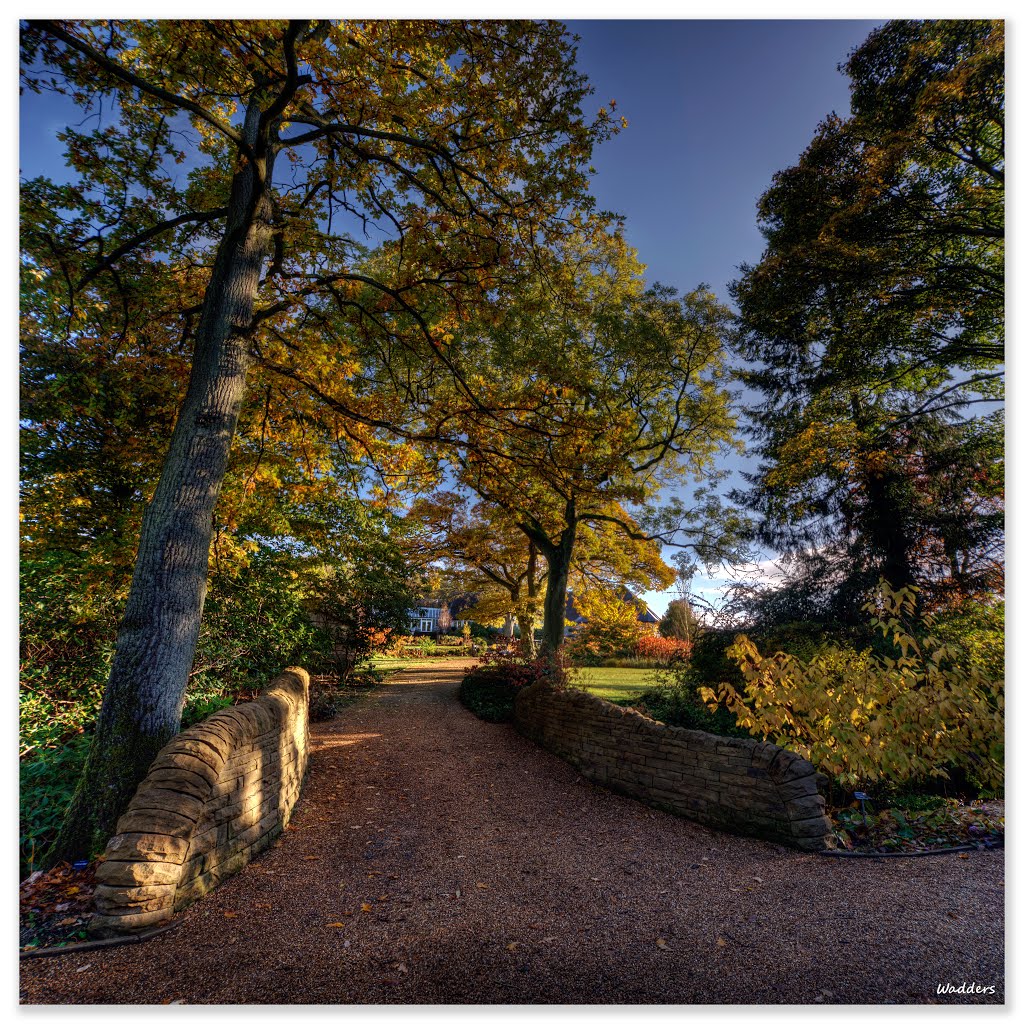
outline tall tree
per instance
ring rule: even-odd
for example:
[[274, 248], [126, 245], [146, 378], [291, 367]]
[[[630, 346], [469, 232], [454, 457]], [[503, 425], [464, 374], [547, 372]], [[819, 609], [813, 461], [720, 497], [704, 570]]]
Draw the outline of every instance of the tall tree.
[[[588, 524], [608, 524], [639, 540], [651, 539], [642, 516], [663, 482], [700, 481], [714, 476], [713, 458], [730, 446], [732, 425], [721, 357], [721, 340], [728, 314], [704, 288], [680, 298], [663, 286], [643, 287], [642, 269], [619, 235], [583, 224], [531, 286], [526, 288], [478, 354], [478, 372], [507, 398], [498, 416], [463, 415], [457, 421], [466, 442], [456, 458], [461, 483], [508, 513], [544, 556], [548, 569], [543, 612], [544, 649], [554, 652], [563, 641], [566, 597], [577, 539]], [[706, 552], [714, 546], [705, 521], [695, 524], [683, 515], [657, 537]], [[514, 351], [515, 362], [503, 355]]]
[[[732, 286], [742, 319], [739, 352], [756, 365], [740, 375], [763, 399], [749, 410], [762, 461], [744, 501], [762, 513], [761, 539], [788, 551], [834, 552], [859, 567], [865, 587], [882, 574], [896, 587], [925, 581], [920, 554], [950, 520], [960, 520], [973, 499], [930, 488], [941, 476], [919, 470], [958, 449], [966, 465], [991, 444], [975, 445], [976, 429], [960, 420], [1001, 399], [1003, 335], [1003, 49], [1001, 22], [893, 22], [874, 32], [844, 66], [851, 79], [851, 117], [828, 117], [797, 165], [777, 175], [759, 203], [759, 221], [767, 243], [761, 261]], [[856, 611], [864, 595], [853, 587], [845, 604]], [[960, 530], [957, 541], [947, 529], [948, 544], [965, 543], [972, 531]], [[983, 473], [990, 482], [1002, 475], [991, 463]], [[995, 415], [984, 432], [999, 431], [1001, 420]]]
[[[528, 257], [534, 238], [559, 236], [559, 212], [584, 198], [591, 144], [614, 128], [607, 113], [588, 125], [579, 109], [587, 84], [573, 65], [574, 50], [559, 24], [524, 22], [30, 22], [23, 34], [24, 80], [29, 89], [60, 91], [101, 118], [99, 127], [62, 134], [76, 178], [65, 185], [39, 180], [27, 187], [23, 236], [32, 268], [43, 277], [66, 321], [60, 344], [72, 345], [86, 332], [114, 332], [146, 318], [167, 319], [191, 351], [190, 376], [157, 485], [143, 519], [133, 581], [89, 761], [54, 856], [79, 855], [110, 831], [154, 753], [176, 732], [202, 613], [214, 512], [254, 359], [291, 365], [327, 357], [319, 373], [350, 374], [359, 361], [354, 338], [407, 349], [421, 359], [445, 364], [444, 342], [417, 313], [424, 304], [456, 315], [500, 297], [506, 271]], [[349, 345], [329, 351], [295, 351], [328, 308], [353, 323]], [[393, 243], [386, 276], [367, 274], [357, 235], [378, 229]]]

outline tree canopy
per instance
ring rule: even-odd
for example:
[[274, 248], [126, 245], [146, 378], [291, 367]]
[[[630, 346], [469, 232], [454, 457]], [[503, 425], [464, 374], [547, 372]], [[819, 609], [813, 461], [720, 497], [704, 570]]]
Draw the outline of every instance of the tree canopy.
[[767, 244], [763, 255], [732, 287], [740, 312], [739, 352], [753, 364], [739, 375], [761, 398], [748, 412], [762, 462], [742, 500], [762, 514], [761, 537], [775, 547], [845, 564], [839, 575], [861, 575], [843, 604], [854, 614], [880, 573], [897, 588], [917, 583], [948, 591], [951, 578], [967, 593], [998, 585], [996, 540], [1001, 533], [1001, 414], [984, 411], [1001, 400], [1003, 331], [1003, 46], [1000, 22], [899, 22], [877, 29], [844, 65], [851, 80], [851, 117], [828, 117], [797, 165], [778, 174], [759, 203], [759, 221]]

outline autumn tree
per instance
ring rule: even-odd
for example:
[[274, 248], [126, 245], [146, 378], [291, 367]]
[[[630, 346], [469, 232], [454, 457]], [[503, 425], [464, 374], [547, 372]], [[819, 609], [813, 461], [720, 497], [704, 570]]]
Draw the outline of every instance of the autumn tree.
[[[87, 769], [53, 857], [78, 855], [110, 831], [154, 753], [176, 732], [202, 614], [213, 518], [253, 363], [287, 369], [326, 359], [318, 372], [350, 377], [374, 347], [403, 347], [425, 363], [446, 363], [443, 340], [416, 313], [421, 304], [456, 316], [500, 297], [508, 270], [526, 259], [535, 238], [559, 236], [559, 212], [585, 199], [585, 175], [592, 144], [614, 128], [606, 113], [589, 125], [579, 112], [587, 81], [573, 68], [574, 47], [558, 24], [525, 22], [118, 22], [38, 21], [23, 31], [24, 82], [29, 89], [60, 92], [97, 117], [62, 133], [73, 175], [65, 184], [39, 179], [26, 185], [23, 236], [28, 265], [46, 286], [63, 327], [53, 343], [73, 346], [81, 336], [129, 333], [141, 323], [160, 322], [190, 354], [188, 383], [155, 489], [144, 514], [130, 593]], [[393, 244], [386, 275], [368, 274], [361, 240], [377, 230]], [[373, 423], [383, 412], [373, 393], [353, 393], [354, 423]], [[327, 315], [350, 329], [316, 330]]]
[[[471, 501], [468, 495], [443, 490], [412, 503], [406, 519], [414, 525], [405, 546], [412, 564], [439, 564], [466, 590], [478, 596], [472, 615], [484, 621], [507, 616], [517, 619], [528, 656], [536, 656], [534, 633], [543, 600], [547, 569], [536, 543], [519, 526], [516, 516], [496, 505]], [[582, 524], [573, 553], [569, 580], [575, 585], [620, 590], [627, 586], [644, 590], [665, 588], [675, 580], [675, 570], [661, 559], [658, 543], [640, 538], [640, 526], [619, 506], [605, 510], [631, 528], [635, 536], [628, 536], [608, 521]]]
[[[828, 117], [797, 165], [778, 174], [759, 202], [759, 221], [767, 244], [763, 256], [732, 288], [741, 316], [740, 353], [754, 364], [740, 375], [761, 400], [748, 410], [761, 461], [742, 500], [761, 514], [761, 539], [773, 547], [846, 562], [844, 608], [853, 615], [880, 575], [896, 588], [929, 582], [923, 552], [945, 549], [950, 567], [991, 548], [999, 528], [1000, 444], [1001, 418], [983, 411], [1001, 400], [1003, 325], [1003, 48], [1001, 22], [900, 22], [877, 29], [844, 65], [851, 80], [851, 117]], [[971, 486], [961, 495], [941, 481], [959, 460]], [[971, 508], [988, 508], [976, 531], [963, 528]]]
[[485, 416], [468, 409], [452, 417], [466, 441], [453, 455], [461, 483], [514, 518], [519, 528], [538, 548], [548, 567], [543, 612], [544, 649], [554, 652], [563, 641], [566, 597], [578, 537], [586, 527], [604, 523], [638, 540], [660, 539], [711, 558], [724, 536], [704, 513], [717, 511], [715, 500], [699, 490], [689, 509], [659, 521], [656, 534], [648, 532], [652, 501], [664, 481], [679, 485], [713, 479], [715, 457], [730, 446], [733, 422], [724, 385], [721, 339], [729, 315], [704, 288], [679, 299], [671, 288], [644, 285], [641, 266], [619, 233], [589, 221], [550, 253], [548, 261], [476, 347], [476, 370], [483, 384], [503, 394], [503, 405]]

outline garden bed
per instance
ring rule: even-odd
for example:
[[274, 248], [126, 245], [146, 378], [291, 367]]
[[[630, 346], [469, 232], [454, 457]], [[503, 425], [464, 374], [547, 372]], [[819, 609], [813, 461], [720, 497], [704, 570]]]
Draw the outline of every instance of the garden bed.
[[917, 809], [893, 807], [873, 812], [869, 803], [866, 817], [858, 805], [831, 812], [838, 851], [869, 856], [891, 854], [917, 854], [957, 849], [1002, 846], [1004, 836], [1004, 804], [1002, 800], [992, 800], [967, 802], [954, 799], [935, 798]]
[[80, 868], [75, 868], [65, 862], [46, 872], [36, 871], [21, 883], [19, 891], [19, 947], [22, 952], [67, 946], [86, 940], [88, 924], [94, 913], [93, 898], [97, 861]]

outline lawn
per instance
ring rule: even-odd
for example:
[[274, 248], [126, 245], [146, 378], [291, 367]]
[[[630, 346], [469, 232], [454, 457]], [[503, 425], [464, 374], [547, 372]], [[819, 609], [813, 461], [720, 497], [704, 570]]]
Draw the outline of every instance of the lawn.
[[[370, 662], [372, 668], [388, 673], [404, 669], [414, 669], [443, 667], [451, 661], [449, 656], [444, 657], [412, 658], [375, 657]], [[473, 656], [460, 653], [455, 657], [464, 658]]]
[[656, 670], [628, 668], [581, 668], [574, 671], [574, 678], [588, 691], [606, 700], [618, 703], [623, 703], [635, 699], [642, 691], [655, 685]]

